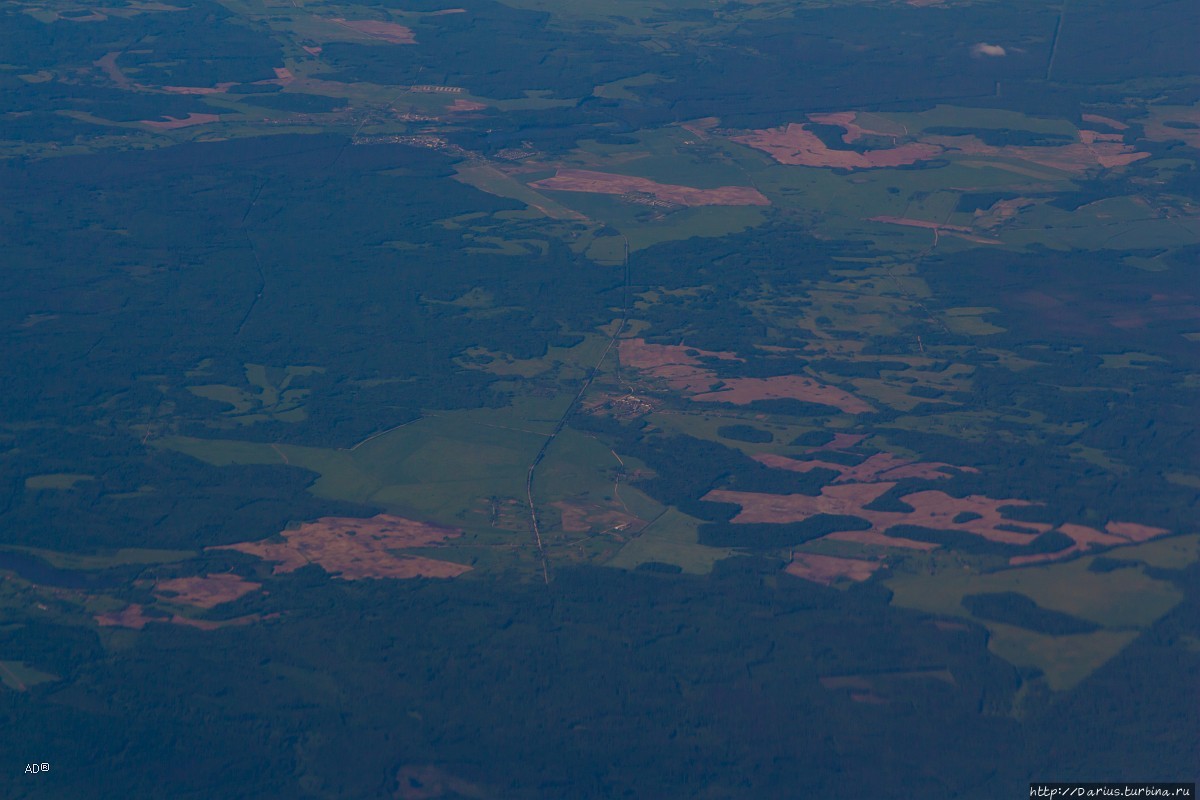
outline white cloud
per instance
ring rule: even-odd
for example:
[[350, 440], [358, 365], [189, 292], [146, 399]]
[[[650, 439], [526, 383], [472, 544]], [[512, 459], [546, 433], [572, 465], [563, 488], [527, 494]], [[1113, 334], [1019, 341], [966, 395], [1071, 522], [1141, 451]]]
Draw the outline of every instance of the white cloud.
[[981, 42], [974, 45], [971, 50], [973, 56], [977, 57], [1002, 57], [1007, 55], [1006, 49], [999, 45], [995, 45]]

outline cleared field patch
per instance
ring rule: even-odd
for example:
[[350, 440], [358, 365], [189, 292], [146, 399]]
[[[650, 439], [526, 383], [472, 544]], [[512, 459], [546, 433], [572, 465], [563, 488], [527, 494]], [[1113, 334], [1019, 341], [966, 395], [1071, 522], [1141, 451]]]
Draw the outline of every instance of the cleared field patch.
[[68, 553], [46, 549], [7, 545], [1, 549], [30, 554], [46, 562], [55, 568], [66, 570], [99, 570], [118, 566], [136, 564], [156, 564], [169, 563], [187, 560], [195, 556], [196, 551], [180, 550], [165, 550], [134, 548], [126, 548], [110, 551], [102, 551], [94, 553]]
[[377, 505], [395, 513], [448, 521], [469, 510], [477, 499], [495, 496], [516, 497], [524, 495], [524, 473], [565, 406], [567, 398], [520, 398], [507, 408], [433, 413], [343, 449], [181, 437], [164, 438], [156, 443], [219, 466], [234, 464], [284, 464], [308, 469], [321, 474], [310, 490], [317, 496]]
[[606, 562], [606, 566], [628, 569], [634, 569], [643, 564], [655, 563], [676, 565], [683, 572], [695, 574], [708, 574], [715, 563], [736, 554], [734, 549], [705, 546], [698, 543], [698, 521], [674, 509], [669, 509], [641, 532], [637, 537], [626, 543], [614, 557]]
[[879, 705], [889, 703], [891, 695], [903, 692], [906, 684], [916, 681], [924, 681], [933, 680], [952, 685], [957, 683], [953, 673], [946, 669], [926, 669], [889, 672], [875, 672], [824, 676], [819, 679], [821, 686], [830, 691], [845, 691], [850, 701]]
[[208, 548], [214, 550], [234, 550], [276, 563], [274, 574], [284, 574], [314, 563], [334, 576], [343, 580], [423, 577], [452, 578], [471, 570], [469, 566], [418, 556], [397, 554], [392, 551], [404, 548], [425, 548], [439, 545], [462, 534], [460, 530], [388, 515], [378, 515], [371, 518], [325, 517], [282, 532], [283, 542], [247, 542]]
[[1200, 108], [1193, 106], [1153, 106], [1150, 115], [1142, 122], [1146, 138], [1158, 141], [1182, 140], [1194, 148], [1200, 148]]
[[1200, 560], [1200, 535], [1191, 534], [1128, 547], [1106, 553], [1104, 557], [1111, 560], [1141, 563], [1153, 567], [1164, 569], [1179, 569]]
[[678, 345], [665, 345], [648, 343], [643, 339], [622, 339], [619, 346], [622, 363], [637, 369], [651, 371], [671, 366], [687, 365], [692, 366], [701, 364], [703, 358], [737, 361], [741, 360], [735, 353], [724, 351], [709, 351]]
[[456, 179], [483, 191], [498, 196], [517, 200], [540, 212], [551, 219], [583, 221], [587, 219], [584, 215], [565, 206], [550, 198], [535, 191], [506, 173], [490, 165], [472, 163], [455, 166]]
[[[563, 192], [558, 196], [563, 202], [593, 220], [604, 223], [627, 237], [631, 253], [660, 243], [697, 237], [708, 238], [725, 236], [759, 226], [766, 221], [765, 205], [713, 205], [686, 207], [671, 204], [656, 206], [660, 201], [649, 196], [628, 196], [579, 192]], [[640, 202], [651, 198], [652, 203]], [[625, 197], [632, 197], [635, 203]]]
[[919, 112], [889, 112], [885, 117], [915, 134], [931, 128], [958, 126], [984, 129], [1029, 131], [1034, 133], [1071, 136], [1076, 128], [1065, 119], [1027, 115], [1021, 112], [1003, 109], [964, 107], [949, 105], [938, 105], [931, 109]]
[[166, 116], [158, 120], [139, 120], [141, 124], [156, 130], [171, 130], [213, 123], [220, 120], [220, 115], [214, 114], [191, 112], [186, 117], [180, 118]]
[[1100, 115], [1088, 113], [1081, 114], [1082, 121], [1111, 128], [1113, 130], [1120, 131], [1128, 129], [1128, 125], [1117, 120]]
[[827, 514], [855, 516], [870, 522], [873, 529], [881, 533], [897, 525], [917, 526], [931, 529], [967, 532], [991, 541], [1019, 546], [1027, 544], [1039, 533], [1049, 530], [1052, 526], [1042, 523], [1021, 523], [1028, 533], [1007, 529], [1011, 524], [1000, 513], [999, 508], [1034, 505], [1021, 500], [1000, 500], [974, 495], [956, 498], [939, 491], [920, 491], [905, 495], [902, 499], [913, 511], [877, 511], [864, 508], [893, 487], [895, 482], [833, 484], [823, 487], [820, 495], [779, 495], [723, 490], [710, 491], [703, 499], [714, 502], [735, 503], [743, 509], [732, 521], [736, 523], [782, 523], [799, 522], [817, 514]]
[[[1172, 583], [1148, 576], [1140, 564], [1161, 560], [1160, 568], [1180, 568], [1196, 560], [1198, 536], [1189, 536], [1121, 549], [1101, 558], [1131, 561], [1127, 568], [1098, 572], [1090, 568], [1099, 556], [1086, 557], [1067, 563], [979, 574], [950, 569], [899, 574], [887, 580], [895, 605], [935, 614], [974, 620], [992, 632], [988, 647], [1001, 657], [1019, 666], [1035, 666], [1045, 673], [1047, 685], [1056, 690], [1069, 689], [1116, 654], [1181, 600], [1183, 594]], [[966, 595], [1014, 592], [1029, 598], [1040, 606], [1103, 626], [1103, 630], [1088, 633], [1056, 636], [1044, 634], [1013, 625], [973, 617], [961, 601]]]
[[1079, 141], [1058, 146], [989, 145], [974, 136], [926, 136], [924, 141], [939, 146], [948, 155], [1013, 159], [1074, 174], [1082, 174], [1089, 169], [1122, 167], [1151, 156], [1119, 141], [1112, 141], [1084, 130]]
[[1168, 534], [1168, 530], [1135, 523], [1110, 521], [1105, 527], [1105, 532], [1086, 526], [1067, 523], [1057, 529], [1071, 538], [1075, 543], [1066, 550], [1058, 553], [1017, 556], [1010, 559], [1010, 564], [1017, 566], [1032, 564], [1054, 559], [1100, 547], [1115, 547], [1144, 542]]
[[1044, 671], [1047, 686], [1054, 691], [1063, 691], [1071, 689], [1093, 672], [1118, 654], [1140, 634], [1136, 631], [1099, 630], [1091, 633], [1062, 636], [1050, 636], [999, 623], [989, 623], [989, 649], [1001, 658], [1018, 666], [1034, 666]]
[[[740, 450], [752, 456], [762, 453], [778, 454], [793, 451], [794, 447], [790, 443], [798, 436], [812, 430], [810, 426], [796, 424], [766, 415], [734, 409], [713, 408], [682, 413], [672, 410], [651, 411], [646, 417], [650, 423], [663, 429], [714, 442]], [[731, 433], [730, 429], [755, 429], [761, 432], [760, 441]], [[768, 434], [773, 440], [766, 441]]]
[[555, 176], [532, 182], [528, 186], [537, 189], [629, 196], [645, 195], [662, 202], [688, 207], [718, 205], [739, 206], [743, 205], [758, 206], [770, 205], [770, 201], [755, 188], [742, 186], [725, 186], [709, 189], [700, 189], [688, 186], [658, 183], [646, 178], [580, 169], [557, 169]]
[[160, 600], [207, 609], [235, 600], [260, 588], [261, 584], [245, 580], [236, 574], [225, 573], [221, 574], [160, 580], [155, 582], [154, 593]]
[[[1050, 525], [1038, 522], [1013, 523], [1004, 516], [1001, 509], [1035, 506], [1031, 502], [974, 495], [958, 498], [936, 490], [915, 491], [900, 498], [912, 511], [882, 511], [865, 508], [896, 485], [896, 481], [877, 480], [880, 474], [869, 467], [863, 474], [875, 482], [844, 482], [845, 473], [815, 496], [800, 494], [772, 494], [713, 489], [701, 499], [713, 502], [737, 504], [741, 509], [731, 522], [779, 524], [801, 522], [819, 514], [855, 517], [870, 523], [870, 529], [833, 531], [825, 539], [924, 550], [955, 546], [919, 539], [914, 531], [889, 536], [889, 529], [905, 526], [955, 535], [965, 534], [1001, 545], [1021, 547], [1032, 545], [1039, 535], [1054, 531], [1071, 540], [1071, 544], [1053, 551], [1010, 556], [1010, 565], [1023, 566], [1061, 559], [1097, 548], [1125, 546], [1165, 535], [1167, 530], [1133, 523], [1109, 522], [1105, 532], [1077, 524]], [[807, 464], [838, 470], [839, 464], [818, 462], [794, 462], [802, 467]], [[757, 457], [760, 462], [772, 465], [785, 457], [766, 455]], [[896, 463], [890, 460], [879, 462], [878, 466]], [[907, 477], [922, 477], [919, 470]], [[893, 470], [913, 466], [901, 464]]]
[[248, 615], [226, 620], [200, 620], [180, 615], [147, 615], [144, 605], [134, 603], [119, 611], [98, 614], [94, 618], [100, 627], [119, 627], [140, 630], [150, 623], [174, 624], [209, 631], [224, 627], [248, 625], [267, 618], [260, 615]]
[[975, 235], [969, 227], [940, 223], [924, 220], [887, 216], [869, 217], [870, 221], [931, 230], [937, 235], [946, 234], [975, 243], [996, 245], [1004, 243], [999, 240]]
[[635, 534], [646, 526], [646, 521], [620, 510], [597, 503], [574, 503], [566, 501], [558, 501], [550, 504], [559, 511], [561, 520], [560, 525], [565, 533], [611, 533], [625, 535]]
[[[846, 112], [808, 115], [809, 123], [842, 128], [841, 147], [818, 135], [811, 124], [801, 123], [734, 134], [730, 140], [768, 154], [776, 163], [857, 171], [908, 166], [933, 159], [958, 161], [967, 166], [989, 166], [1039, 180], [1061, 181], [1065, 174], [1080, 175], [1088, 170], [1121, 168], [1151, 155], [1123, 142], [1121, 133], [1076, 128], [1063, 121], [1045, 122], [1014, 113], [942, 107], [923, 114], [869, 115]], [[980, 219], [981, 230], [996, 227], [1015, 213], [1010, 207], [1000, 207], [992, 219]], [[935, 230], [983, 244], [984, 236], [940, 225]], [[1060, 137], [1055, 142], [1029, 145], [1022, 142], [1038, 136]], [[1164, 139], [1177, 129], [1160, 126]], [[1014, 144], [1004, 143], [1010, 133]], [[889, 179], [898, 173], [887, 171]]]
[[833, 407], [850, 414], [873, 413], [876, 409], [865, 401], [851, 393], [810, 378], [798, 375], [784, 375], [767, 378], [727, 378], [720, 389], [696, 395], [692, 399], [698, 402], [720, 402], [744, 405], [760, 400], [783, 399], [794, 399]]
[[162, 91], [174, 94], [189, 95], [201, 95], [222, 94], [228, 92], [231, 87], [238, 85], [233, 82], [221, 82], [212, 87], [165, 86], [159, 87]]
[[25, 479], [25, 489], [30, 490], [67, 490], [83, 482], [94, 480], [95, 476], [90, 474], [70, 473], [50, 473], [30, 476]]
[[27, 691], [29, 687], [44, 683], [60, 680], [59, 676], [35, 668], [24, 661], [5, 660], [0, 662], [0, 683], [15, 691], [22, 692]]
[[682, 346], [649, 344], [641, 339], [621, 340], [619, 351], [622, 363], [639, 370], [648, 376], [665, 381], [671, 389], [689, 394], [695, 402], [721, 402], [744, 406], [758, 400], [779, 399], [794, 399], [828, 406], [853, 414], [874, 412], [873, 407], [853, 394], [805, 376], [787, 375], [764, 378], [718, 378], [716, 372], [703, 366], [703, 358], [737, 361], [742, 360], [732, 353], [696, 350]]
[[[801, 124], [792, 123], [785, 126], [752, 131], [731, 137], [731, 140], [765, 152], [780, 164], [855, 170], [905, 166], [938, 157], [944, 149], [936, 144], [911, 142], [890, 148], [865, 151], [831, 149], [814, 133]], [[851, 132], [842, 137], [848, 143], [868, 132], [855, 124]], [[841, 115], [817, 115], [823, 118], [841, 117]]]
[[[951, 477], [951, 473], [945, 470], [954, 470], [976, 473], [977, 469], [969, 467], [960, 467], [940, 462], [918, 462], [901, 458], [890, 453], [882, 452], [872, 455], [857, 465], [845, 465], [817, 459], [811, 460], [800, 460], [773, 454], [763, 454], [753, 458], [768, 466], [798, 472], [806, 472], [816, 469], [830, 469], [840, 474], [832, 483], [872, 483], [884, 481], [897, 481], [908, 478], [939, 479]], [[842, 434], [844, 442], [850, 440], [850, 435]], [[825, 446], [835, 449], [832, 442]]]
[[389, 22], [373, 20], [348, 20], [338, 17], [333, 17], [328, 20], [339, 26], [365, 35], [370, 38], [393, 44], [416, 44], [416, 39], [412, 30], [405, 26]]
[[[306, 415], [303, 406], [311, 390], [293, 385], [293, 381], [324, 372], [324, 368], [312, 366], [290, 366], [280, 369], [269, 368], [260, 364], [246, 363], [244, 367], [246, 379], [244, 385], [208, 384], [188, 386], [188, 391], [197, 396], [230, 407], [222, 413], [221, 418], [210, 423], [214, 427], [244, 426], [268, 421], [293, 422], [303, 420]], [[193, 375], [200, 377], [206, 373], [198, 369]]]
[[[481, 800], [490, 794], [481, 786], [462, 779], [435, 765], [420, 765], [410, 764], [400, 768], [396, 775], [396, 796], [400, 800], [436, 800], [440, 798], [464, 798], [468, 800]], [[451, 13], [460, 9], [450, 9], [441, 13]]]
[[630, 479], [647, 471], [643, 463], [628, 456], [622, 457], [597, 438], [567, 427], [557, 436], [545, 455], [534, 486], [534, 498], [537, 503], [562, 501], [568, 504], [599, 505], [645, 520], [658, 516], [665, 508], [628, 483]]
[[883, 561], [845, 558], [809, 553], [795, 553], [785, 571], [791, 575], [826, 585], [831, 585], [842, 580], [861, 582], [868, 579], [883, 566]]

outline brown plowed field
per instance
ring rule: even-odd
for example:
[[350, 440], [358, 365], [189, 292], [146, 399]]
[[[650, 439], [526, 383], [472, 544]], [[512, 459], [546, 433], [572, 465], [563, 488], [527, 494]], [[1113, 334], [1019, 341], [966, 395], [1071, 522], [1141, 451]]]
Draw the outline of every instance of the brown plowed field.
[[[805, 129], [802, 124], [793, 123], [784, 127], [756, 130], [732, 138], [732, 140], [763, 151], [781, 164], [850, 169], [864, 169], [905, 166], [938, 157], [944, 149], [936, 144], [912, 142], [888, 149], [872, 150], [862, 153], [849, 150], [831, 150], [813, 133]], [[865, 130], [855, 126], [854, 138], [862, 135]], [[823, 115], [827, 118], [834, 115]]]
[[737, 206], [748, 205], [761, 206], [770, 205], [770, 201], [753, 187], [727, 186], [710, 189], [701, 189], [681, 185], [661, 184], [646, 178], [578, 169], [559, 169], [555, 176], [530, 183], [530, 187], [535, 189], [621, 195], [635, 193], [651, 195], [660, 200], [684, 206], [699, 206], [722, 205]]
[[702, 497], [704, 501], [736, 504], [742, 507], [741, 512], [732, 519], [733, 523], [780, 523], [799, 522], [817, 514], [852, 515], [868, 519], [868, 514], [893, 513], [862, 511], [861, 506], [869, 504], [892, 488], [892, 483], [848, 484], [823, 487], [819, 496], [796, 494], [783, 495], [725, 490], [712, 490]]
[[472, 569], [465, 565], [418, 556], [396, 554], [391, 551], [405, 548], [432, 547], [461, 534], [459, 530], [387, 515], [378, 515], [371, 518], [326, 517], [282, 532], [283, 542], [248, 542], [211, 548], [236, 550], [276, 563], [274, 574], [288, 573], [312, 563], [337, 577], [348, 580], [368, 578], [456, 577]]
[[1114, 522], [1107, 523], [1105, 530], [1109, 533], [1124, 538], [1133, 543], [1143, 542], [1167, 534], [1169, 530], [1136, 523]]
[[[956, 498], [939, 491], [927, 490], [904, 495], [900, 500], [913, 508], [911, 512], [874, 511], [863, 508], [895, 486], [893, 481], [870, 483], [836, 483], [823, 487], [819, 496], [770, 494], [721, 490], [709, 491], [702, 500], [738, 504], [742, 511], [732, 519], [734, 523], [781, 523], [798, 522], [819, 514], [855, 516], [871, 523], [871, 529], [860, 531], [840, 531], [829, 534], [827, 539], [868, 545], [931, 550], [939, 545], [884, 535], [888, 529], [902, 524], [937, 530], [969, 533], [994, 542], [1017, 546], [1027, 545], [1039, 535], [1054, 529], [1068, 536], [1075, 544], [1057, 552], [1015, 556], [1008, 563], [1017, 566], [1057, 560], [1100, 547], [1111, 547], [1146, 541], [1167, 534], [1168, 530], [1134, 523], [1108, 522], [1106, 532], [1075, 524], [1064, 524], [1055, 529], [1045, 523], [1006, 520], [1001, 513], [1000, 508], [1037, 505], [1027, 501], [1011, 499], [997, 499], [976, 495]], [[975, 518], [955, 522], [959, 514], [972, 514]]]
[[637, 369], [649, 370], [668, 365], [699, 365], [701, 358], [713, 358], [725, 360], [741, 360], [734, 353], [700, 350], [680, 345], [663, 345], [647, 343], [644, 339], [622, 339], [618, 347], [622, 363]]
[[786, 570], [789, 574], [815, 582], [830, 585], [842, 579], [858, 582], [865, 581], [884, 564], [879, 561], [844, 558], [808, 553], [796, 553]]
[[[849, 169], [853, 170], [910, 165], [949, 153], [1016, 159], [1078, 174], [1097, 166], [1108, 168], [1124, 166], [1150, 156], [1123, 143], [1121, 135], [1084, 130], [1080, 132], [1080, 141], [1053, 147], [1031, 146], [991, 146], [973, 136], [928, 136], [893, 147], [861, 152], [829, 149], [821, 139], [796, 122], [783, 127], [755, 130], [731, 137], [735, 141], [763, 151], [782, 164]], [[811, 115], [807, 119], [817, 123], [842, 126], [846, 131], [841, 140], [849, 144], [869, 135], [885, 135], [858, 125], [854, 111]], [[1086, 114], [1084, 120], [1108, 125], [1117, 130], [1127, 127], [1117, 121]], [[969, 231], [938, 225], [940, 229], [969, 235]]]
[[257, 589], [261, 588], [261, 584], [244, 580], [235, 574], [222, 574], [161, 580], [156, 582], [154, 592], [160, 599], [174, 603], [179, 603], [206, 609], [235, 600]]
[[[697, 350], [683, 346], [647, 344], [643, 339], [627, 339], [620, 342], [619, 353], [622, 364], [640, 370], [653, 377], [665, 380], [672, 389], [692, 394], [691, 399], [698, 402], [725, 402], [743, 406], [757, 400], [780, 399], [794, 399], [833, 407], [852, 414], [874, 412], [873, 407], [853, 394], [804, 376], [789, 375], [766, 378], [718, 378], [715, 372], [701, 366], [703, 357], [727, 360], [741, 360], [732, 353]], [[709, 389], [719, 382], [725, 384], [715, 392]]]
[[850, 414], [870, 413], [875, 411], [874, 407], [849, 392], [800, 375], [786, 375], [767, 378], [725, 378], [725, 386], [719, 390], [696, 395], [692, 399], [699, 402], [722, 402], [743, 405], [759, 400], [782, 399], [792, 399], [834, 407]]
[[[1007, 506], [1027, 506], [1033, 504], [1018, 500], [1000, 500], [974, 495], [958, 499], [939, 491], [919, 491], [904, 496], [901, 501], [914, 508], [911, 512], [874, 511], [863, 508], [892, 488], [895, 482], [836, 484], [823, 487], [820, 495], [781, 495], [721, 490], [710, 491], [702, 500], [739, 504], [743, 510], [733, 518], [733, 523], [785, 523], [802, 521], [817, 514], [852, 515], [872, 523], [871, 530], [879, 534], [896, 525], [911, 525], [940, 530], [967, 532], [995, 542], [1023, 546], [1051, 527], [1043, 523], [1019, 523], [1020, 527], [1030, 529], [1028, 534], [996, 527], [1015, 524], [1001, 516], [999, 508]], [[977, 518], [961, 522], [953, 522], [960, 513], [976, 514]], [[897, 541], [890, 536], [885, 541]]]

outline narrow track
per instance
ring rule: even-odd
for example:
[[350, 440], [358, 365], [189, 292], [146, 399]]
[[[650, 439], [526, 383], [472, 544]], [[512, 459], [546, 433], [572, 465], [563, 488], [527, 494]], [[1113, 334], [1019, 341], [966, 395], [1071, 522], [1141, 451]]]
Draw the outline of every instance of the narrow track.
[[627, 325], [630, 307], [630, 264], [628, 239], [623, 236], [624, 244], [624, 280], [622, 292], [622, 314], [619, 325], [615, 328], [603, 352], [591, 369], [579, 390], [557, 422], [551, 432], [537, 452], [527, 471], [526, 488], [531, 530], [533, 534], [544, 582], [549, 585], [549, 569], [537, 511], [533, 496], [533, 488], [536, 470], [556, 437], [562, 431], [597, 375], [602, 365], [615, 345]]

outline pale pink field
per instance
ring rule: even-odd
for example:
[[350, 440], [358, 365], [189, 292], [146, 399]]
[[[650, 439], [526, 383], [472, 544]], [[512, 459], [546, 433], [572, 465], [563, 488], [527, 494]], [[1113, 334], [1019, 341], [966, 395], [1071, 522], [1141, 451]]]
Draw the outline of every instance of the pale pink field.
[[[1055, 529], [1071, 539], [1074, 544], [1060, 551], [1010, 557], [1009, 564], [1016, 566], [1053, 561], [1100, 547], [1112, 547], [1142, 542], [1170, 533], [1165, 529], [1128, 522], [1109, 522], [1104, 531], [1068, 522], [1056, 528], [1046, 523], [1007, 520], [999, 510], [1006, 507], [1027, 507], [1037, 504], [1015, 499], [998, 499], [975, 495], [957, 498], [940, 491], [926, 490], [903, 495], [901, 501], [913, 508], [910, 512], [870, 510], [863, 508], [895, 486], [895, 482], [831, 484], [823, 487], [819, 496], [795, 494], [786, 495], [722, 490], [709, 491], [702, 500], [740, 505], [741, 511], [732, 519], [734, 523], [781, 523], [798, 522], [819, 514], [855, 516], [870, 523], [871, 529], [839, 531], [829, 534], [827, 539], [874, 546], [901, 547], [923, 550], [936, 549], [937, 544], [884, 535], [887, 529], [900, 525], [911, 525], [929, 529], [969, 533], [990, 541], [1015, 546], [1025, 546], [1042, 534]], [[955, 521], [961, 513], [973, 518]]]
[[169, 130], [195, 126], [219, 121], [220, 117], [216, 114], [196, 113], [190, 113], [184, 118], [174, 118], [166, 115], [163, 120], [141, 120], [140, 122], [148, 127], [160, 130]]
[[815, 582], [830, 585], [842, 579], [858, 582], [865, 581], [884, 565], [881, 561], [844, 558], [808, 553], [796, 553], [786, 570], [789, 574]]
[[759, 400], [782, 399], [794, 399], [834, 407], [850, 414], [871, 413], [876, 409], [865, 401], [846, 391], [803, 376], [787, 375], [767, 378], [729, 378], [724, 380], [725, 386], [716, 391], [698, 394], [691, 399], [700, 402], [722, 402], [743, 405]]
[[334, 23], [374, 38], [394, 44], [415, 44], [416, 40], [412, 30], [407, 27], [395, 23], [372, 20], [349, 20], [334, 17], [329, 19]]
[[[910, 525], [940, 530], [967, 532], [992, 541], [1021, 546], [1051, 528], [1043, 523], [1014, 523], [1000, 515], [1001, 507], [1028, 506], [1033, 504], [1019, 500], [1001, 500], [975, 495], [956, 498], [939, 491], [920, 491], [905, 495], [901, 500], [913, 508], [911, 512], [869, 510], [864, 507], [894, 487], [894, 482], [832, 484], [823, 487], [819, 496], [796, 494], [784, 495], [722, 490], [712, 490], [702, 498], [707, 501], [738, 504], [742, 511], [732, 519], [734, 523], [781, 523], [798, 522], [819, 514], [855, 516], [872, 524], [870, 531], [839, 531], [838, 539], [851, 540], [846, 534], [882, 533], [893, 526]], [[954, 518], [964, 512], [977, 517], [956, 523]], [[1028, 529], [1028, 534], [999, 527], [1013, 525]], [[897, 542], [893, 537], [881, 537], [884, 542]]]
[[471, 570], [468, 566], [421, 556], [413, 556], [394, 553], [396, 549], [435, 546], [462, 534], [459, 530], [388, 515], [379, 515], [369, 518], [325, 517], [282, 532], [283, 542], [247, 542], [210, 548], [235, 550], [277, 563], [274, 574], [289, 573], [313, 562], [340, 579], [434, 577], [451, 579]]
[[260, 588], [261, 584], [244, 580], [235, 574], [226, 573], [213, 575], [160, 580], [155, 583], [154, 592], [159, 599], [207, 609], [235, 600]]
[[[792, 123], [785, 126], [749, 131], [730, 138], [735, 141], [763, 151], [782, 164], [837, 168], [852, 170], [906, 166], [952, 153], [1017, 159], [1078, 174], [1095, 167], [1113, 168], [1127, 165], [1150, 156], [1124, 143], [1119, 133], [1101, 133], [1087, 129], [1080, 132], [1080, 141], [1054, 147], [1024, 146], [990, 146], [973, 136], [925, 136], [918, 141], [862, 152], [829, 149], [817, 135], [805, 129], [802, 123]], [[849, 145], [867, 135], [886, 135], [859, 125], [854, 111], [808, 115], [811, 122], [841, 126], [847, 130], [841, 139]], [[1105, 125], [1117, 131], [1128, 128], [1123, 123], [1096, 115], [1084, 115], [1084, 121]], [[970, 235], [969, 230], [947, 226], [936, 226], [940, 229]], [[879, 220], [911, 225], [891, 218]]]
[[[763, 151], [782, 164], [851, 169], [864, 169], [905, 166], [937, 157], [942, 153], [942, 148], [935, 144], [912, 142], [887, 149], [867, 151], [863, 153], [847, 150], [831, 150], [813, 133], [805, 129], [802, 124], [792, 123], [784, 127], [756, 130], [731, 138], [732, 140]], [[854, 138], [860, 137], [865, 130], [855, 126]], [[823, 120], [836, 115], [822, 115]], [[847, 135], [847, 141], [854, 141]]]
[[[623, 363], [636, 369], [649, 370], [668, 365], [699, 365], [701, 358], [714, 358], [724, 360], [741, 360], [734, 353], [722, 351], [707, 351], [680, 345], [663, 345], [648, 343], [642, 338], [620, 340], [620, 356]], [[689, 351], [695, 354], [690, 356]]]
[[[718, 378], [715, 372], [701, 366], [703, 357], [741, 361], [733, 353], [697, 350], [679, 345], [653, 345], [639, 339], [621, 340], [619, 352], [622, 363], [665, 381], [672, 389], [692, 394], [691, 400], [698, 402], [722, 402], [745, 405], [758, 400], [781, 399], [795, 399], [834, 407], [851, 414], [868, 413], [875, 410], [872, 406], [851, 393], [804, 376], [789, 375], [766, 378]], [[710, 388], [719, 382], [724, 384], [715, 390]]]
[[1106, 126], [1114, 130], [1119, 131], [1127, 130], [1129, 126], [1126, 124], [1111, 118], [1095, 114], [1084, 113], [1081, 117], [1083, 121]]

